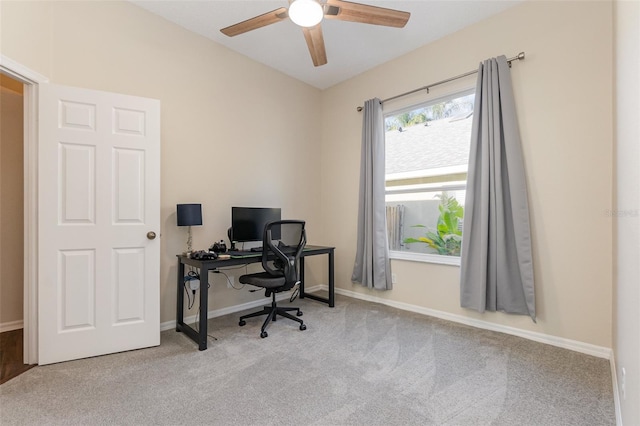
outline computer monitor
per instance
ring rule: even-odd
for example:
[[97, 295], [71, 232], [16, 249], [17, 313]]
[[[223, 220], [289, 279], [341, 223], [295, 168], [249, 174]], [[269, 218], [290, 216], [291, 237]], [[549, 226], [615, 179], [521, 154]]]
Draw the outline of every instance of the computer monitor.
[[[262, 241], [265, 224], [269, 222], [281, 220], [281, 208], [238, 207], [232, 207], [232, 226], [231, 233], [232, 241], [241, 242]], [[280, 239], [279, 235], [273, 235], [272, 239]], [[277, 232], [279, 227], [273, 230]]]

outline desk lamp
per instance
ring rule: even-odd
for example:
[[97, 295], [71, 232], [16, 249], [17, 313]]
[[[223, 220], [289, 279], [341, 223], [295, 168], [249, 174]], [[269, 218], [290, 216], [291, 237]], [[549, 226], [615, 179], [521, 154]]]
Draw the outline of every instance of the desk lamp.
[[191, 226], [197, 226], [202, 225], [202, 217], [201, 204], [177, 204], [177, 226], [188, 226], [188, 233], [187, 246], [188, 252], [192, 252], [192, 237]]

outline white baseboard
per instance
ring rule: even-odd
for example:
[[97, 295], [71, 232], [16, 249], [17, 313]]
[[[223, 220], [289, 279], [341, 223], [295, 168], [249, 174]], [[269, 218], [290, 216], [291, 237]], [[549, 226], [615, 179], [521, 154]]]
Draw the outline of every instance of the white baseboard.
[[305, 287], [305, 294], [308, 293], [314, 293], [318, 291], [327, 291], [328, 293], [328, 286], [323, 284], [319, 284], [312, 287]]
[[[262, 299], [253, 301], [220, 309], [210, 310], [208, 313], [207, 318], [209, 319], [233, 313], [269, 304]], [[160, 330], [163, 331], [175, 329], [176, 325], [176, 320], [160, 323]], [[279, 301], [290, 298], [290, 293], [281, 293], [276, 295], [276, 300]], [[196, 322], [196, 315], [183, 318], [184, 324], [190, 324]]]
[[620, 401], [620, 396], [618, 388], [617, 372], [615, 360], [615, 355], [612, 350], [612, 355], [610, 359], [610, 364], [612, 379], [613, 388], [614, 404], [616, 419], [616, 426], [623, 426], [621, 410]]
[[20, 320], [16, 321], [8, 322], [4, 323], [0, 323], [0, 332], [4, 332], [16, 330], [24, 328], [23, 327], [23, 320]]
[[[612, 349], [569, 339], [530, 331], [466, 317], [459, 315], [381, 298], [348, 290], [336, 288], [335, 293], [355, 298], [382, 304], [404, 310], [422, 314], [446, 320], [488, 330], [500, 332], [555, 346], [598, 357], [608, 359], [612, 359]], [[322, 290], [327, 290], [327, 286], [322, 286]]]

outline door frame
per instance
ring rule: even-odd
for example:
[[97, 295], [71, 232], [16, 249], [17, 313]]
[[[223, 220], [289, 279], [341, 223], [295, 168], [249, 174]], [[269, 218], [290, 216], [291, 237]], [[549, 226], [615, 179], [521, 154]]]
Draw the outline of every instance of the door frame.
[[38, 235], [37, 231], [38, 219], [38, 193], [37, 188], [38, 166], [38, 96], [39, 84], [49, 82], [48, 78], [3, 55], [0, 55], [0, 71], [14, 79], [20, 81], [24, 86], [23, 98], [24, 102], [24, 185], [23, 189], [24, 199], [24, 253], [23, 257], [24, 273], [23, 325], [24, 341], [24, 364], [38, 364]]

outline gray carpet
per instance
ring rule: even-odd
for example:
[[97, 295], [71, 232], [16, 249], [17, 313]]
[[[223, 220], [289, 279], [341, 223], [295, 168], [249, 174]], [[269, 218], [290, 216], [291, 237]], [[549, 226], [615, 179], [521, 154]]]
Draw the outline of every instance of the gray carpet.
[[209, 320], [210, 333], [218, 339], [210, 341], [208, 350], [199, 352], [195, 343], [176, 331], [164, 331], [159, 347], [34, 368], [0, 387], [0, 421], [1, 425], [26, 424], [122, 424], [177, 425], [182, 424], [257, 425], [598, 425], [616, 424], [609, 361], [507, 335], [473, 328], [338, 295], [335, 309], [307, 299], [293, 304], [303, 308], [307, 331], [299, 331], [296, 323], [282, 319], [271, 325], [268, 339], [259, 338], [260, 319], [250, 319], [245, 327], [238, 327], [236, 314]]

